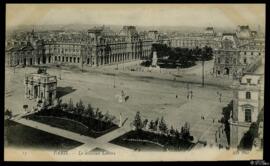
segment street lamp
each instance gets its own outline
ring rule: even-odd
[[[112,87],[116,88],[115,81],[115,74],[114,76],[114,86]]]
[[[202,50],[198,52],[200,52],[200,55],[202,63],[202,87],[204,87],[204,65],[205,59],[204,59],[207,52],[206,53],[207,49],[206,51],[206,45],[203,49],[202,47]]]
[[[83,73],[83,67],[84,61],[82,61],[81,66],[81,70]]]

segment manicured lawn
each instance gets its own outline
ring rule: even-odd
[[[96,119],[84,117],[77,115],[72,115],[71,113],[63,112],[65,111],[60,111],[60,113],[56,113],[57,111],[53,112],[53,110],[45,110],[47,111],[38,112],[34,114],[29,115],[25,117],[35,121],[63,129],[74,132],[79,134],[96,138],[101,136],[119,127],[112,123],[107,123]]]
[[[136,150],[143,151],[164,151],[168,149],[170,151],[183,151],[193,147],[194,145],[195,144],[184,140],[178,139],[172,138],[174,137],[162,135],[146,131],[139,131],[141,132],[135,131],[131,131],[111,141],[111,143],[112,143],[129,148]],[[133,140],[145,140],[154,142],[156,143],[144,142],[138,142]],[[159,144],[154,144],[157,143]]]
[[[165,148],[152,143],[144,142],[137,142],[125,140],[120,139],[118,140],[114,140],[110,143],[114,143],[118,145],[126,147],[130,149],[132,149],[136,151],[163,151],[167,150]]]
[[[87,132],[88,131],[88,127],[87,127],[82,124],[75,121],[70,120],[68,119],[64,119],[56,117],[38,116],[31,116],[30,119],[41,123],[47,124],[53,127],[57,127],[62,129],[66,129],[70,131],[83,134]]]
[[[69,150],[79,146],[83,144],[82,143],[51,134],[46,132],[29,127],[20,124],[9,120],[5,120],[5,125],[4,129],[5,135],[5,147],[27,148],[44,149],[57,150],[61,149],[62,150]]]

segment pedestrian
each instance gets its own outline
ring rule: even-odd
[[[176,95],[176,98],[178,98],[178,95]]]
[[[187,96],[187,99],[189,99],[189,93]]]
[[[213,120],[213,124],[215,122],[214,118]]]

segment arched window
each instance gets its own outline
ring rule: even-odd
[[[251,93],[250,92],[246,92],[246,99],[251,99]]]

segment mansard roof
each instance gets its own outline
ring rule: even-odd
[[[214,30],[214,28],[212,27],[207,27],[206,30]]]
[[[29,42],[28,44],[20,49],[23,51],[25,51],[30,50],[30,51],[34,50],[34,48]]]
[[[248,30],[249,28],[249,26],[248,25],[244,26],[245,25],[241,25],[240,27],[239,25],[240,30]]]

